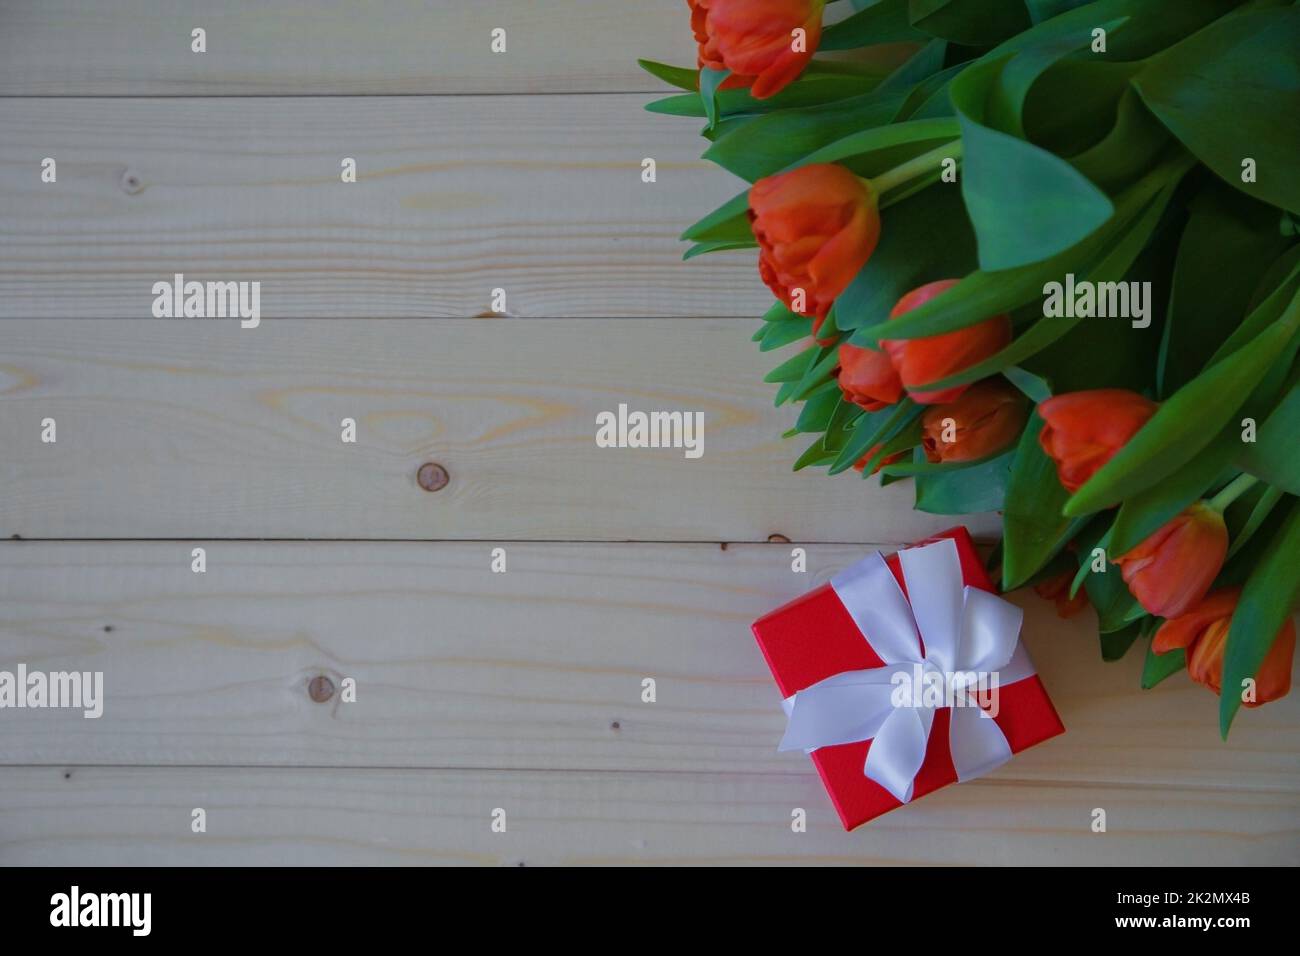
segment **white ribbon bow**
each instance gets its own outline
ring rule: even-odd
[[[881,667],[837,674],[796,693],[784,702],[789,722],[779,750],[816,748],[871,739],[863,773],[906,804],[912,797],[914,779],[924,760],[936,707],[916,700],[897,708],[892,701],[896,674],[939,673],[965,697],[971,672],[993,675],[1001,687],[1033,675],[1034,669],[1019,640],[1023,611],[984,590],[963,586],[958,550],[950,538],[898,553],[910,603],[882,556],[876,552],[831,579],[832,587],[877,656],[886,663]],[[971,699],[951,708],[949,745],[959,781],[981,776],[1010,759],[1012,751],[998,724]]]

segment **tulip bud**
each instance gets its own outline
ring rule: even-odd
[[[948,333],[914,339],[882,340],[881,344],[889,354],[904,386],[913,400],[922,404],[934,404],[953,401],[970,386],[962,385],[939,391],[919,391],[919,387],[956,374],[992,356],[1007,346],[1012,338],[1011,322],[1007,315],[999,314],[976,324]],[[890,313],[891,320],[924,304],[958,283],[957,279],[933,282],[913,290],[902,297]]]
[[[987,457],[1006,448],[1016,441],[1027,419],[1028,404],[1024,394],[999,377],[978,381],[952,402],[929,407],[922,415],[922,445],[928,462],[965,462]]]
[[[761,179],[752,186],[749,195],[751,229],[760,247],[759,269],[761,278],[784,304],[799,313],[796,290],[802,290],[802,313],[815,316],[814,336],[835,300],[859,272],[877,245],[880,223],[875,196],[869,184],[840,165],[814,164]]]
[[[1067,393],[1053,397],[1039,404],[1038,411],[1045,424],[1039,436],[1041,448],[1055,461],[1059,480],[1064,488],[1072,493],[1080,488],[1123,447],[1126,442],[1155,414],[1157,404],[1134,392],[1122,389],[1102,389]]]
[[[887,354],[883,352],[852,345],[846,342],[840,345],[837,378],[840,388],[846,399],[868,411],[875,411],[895,403],[902,397],[902,385]]]
[[[1155,634],[1152,645],[1153,652],[1160,655],[1181,647],[1185,650],[1188,674],[1194,681],[1207,687],[1217,694],[1221,692],[1224,652],[1233,614],[1240,599],[1241,588],[1233,588],[1213,592],[1183,615],[1166,621]],[[1294,621],[1288,618],[1277,634],[1255,677],[1254,701],[1243,701],[1245,706],[1256,706],[1283,697],[1289,692],[1296,636]],[[1240,688],[1232,688],[1232,693],[1240,693]]]
[[[688,0],[691,10],[691,25],[698,48],[699,67],[732,72],[723,86],[749,86],[752,97],[763,99],[772,96],[798,77],[815,53],[821,37],[824,0]],[[802,30],[802,42],[797,42],[796,30]]]
[[[1089,602],[1086,593],[1081,587],[1072,598],[1069,593],[1073,582],[1074,574],[1068,570],[1034,585],[1034,591],[1041,598],[1054,601],[1058,617],[1065,619],[1071,618],[1088,606]]]
[[[1223,565],[1228,546],[1228,533],[1223,517],[1217,510],[1199,502],[1189,507],[1130,551],[1115,560],[1129,589],[1146,611],[1159,617],[1175,618],[1185,613],[1205,597]]]
[[[898,462],[907,454],[906,450],[887,456],[878,462],[870,473],[873,475],[880,471],[883,467]],[[854,470],[860,472],[864,471],[866,465],[880,450],[882,446],[878,444],[870,449],[866,454],[853,465]]]

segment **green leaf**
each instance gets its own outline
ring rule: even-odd
[[[909,0],[910,22],[918,29],[930,35],[968,46],[988,46],[1020,33],[1031,26],[1024,0]]]
[[[686,229],[679,238],[699,242],[754,240],[748,217],[748,190],[733,198]]]
[[[1300,508],[1293,498],[1278,532],[1271,541],[1245,585],[1233,616],[1225,647],[1220,702],[1220,731],[1225,740],[1235,715],[1242,703],[1241,696],[1243,681],[1256,675],[1280,629],[1295,609],[1300,595],[1300,561],[1295,560],[1300,551]]]
[[[948,47],[945,40],[931,40],[881,82],[877,89],[882,92],[904,92],[912,90],[919,84],[943,70]]]
[[[833,304],[820,327],[818,337],[824,341],[839,336],[840,332],[837,324],[836,315],[837,309]]]
[[[1112,553],[1116,556],[1123,556],[1197,500],[1216,482],[1230,463],[1237,436],[1230,426],[1187,464],[1166,478],[1143,491],[1125,499],[1116,517],[1112,539]]]
[[[791,399],[800,386],[802,379],[798,380],[792,380],[781,383],[774,399],[774,407],[780,407]]]
[[[868,413],[858,406],[848,401],[843,401],[836,407],[826,428],[826,433],[823,438],[823,447],[826,451],[838,453],[848,440],[858,419],[866,415],[875,416],[876,423],[883,422],[888,413],[884,411]]]
[[[1267,487],[1254,504],[1251,513],[1241,528],[1232,535],[1232,542],[1227,555],[1227,560],[1233,558],[1252,538],[1263,525],[1274,508],[1284,496],[1280,489],[1273,487]]]
[[[1111,523],[1100,538],[1093,542],[1087,552],[1080,555],[1077,571],[1072,579],[1069,591],[1070,599],[1075,597],[1089,575],[1095,573],[1101,573],[1094,570],[1093,566],[1095,559],[1094,551],[1099,547],[1103,549],[1103,559],[1108,548],[1114,527]],[[1098,521],[1104,521],[1104,516],[1099,516]],[[1107,565],[1103,564],[1103,572]]]
[[[643,70],[675,87],[693,92],[698,89],[699,73],[697,69],[674,66],[646,59],[638,59],[637,63]]]
[[[1291,301],[1292,297],[1300,288],[1300,257],[1292,256],[1291,252],[1300,252],[1298,248],[1282,256],[1282,264],[1290,263],[1290,269],[1262,301],[1258,303],[1215,352],[1206,364],[1208,368],[1254,341],[1270,326],[1276,322]]]
[[[790,396],[791,400],[800,400],[806,398],[813,390],[822,386],[829,380],[838,363],[838,349],[835,345],[822,349],[819,357],[810,365],[797,385],[792,391]]]
[[[921,474],[915,476],[915,508],[926,513],[953,515],[964,515],[996,510],[1002,508],[1015,456],[1014,450],[972,468],[950,469]]]
[[[970,65],[969,61],[963,61],[949,67],[918,83],[908,95],[898,112],[897,121],[930,118],[955,118],[956,114],[951,104],[950,91],[952,82]]]
[[[1052,19],[1080,6],[1092,2],[1092,0],[1024,0],[1033,24],[1039,24]]]
[[[1300,495],[1300,453],[1295,445],[1300,434],[1300,388],[1293,381],[1281,401],[1258,428],[1255,443],[1238,443],[1237,462],[1244,470],[1293,495]]]
[[[1154,169],[1122,194],[1117,201],[1116,214],[1105,226],[1079,244],[1046,261],[996,274],[982,271],[969,274],[954,287],[899,318],[859,329],[850,342],[862,345],[875,342],[880,338],[901,339],[924,337],[953,331],[983,321],[989,317],[1041,299],[1045,283],[1058,280],[1066,273],[1086,273],[1108,258],[1118,239],[1146,209],[1149,202],[1163,189],[1177,183],[1190,163],[1186,161],[1173,161]]]
[[[1017,366],[1011,366],[1002,370],[1002,375],[1025,395],[1035,404],[1051,397],[1052,393],[1050,386],[1043,378]]]
[[[1300,154],[1300,83],[1300,9],[1291,8],[1252,10],[1221,18],[1152,61],[1133,81],[1146,104],[1181,142],[1228,184],[1266,203],[1300,212],[1300,178],[1295,175],[1295,157]],[[1242,182],[1243,161],[1249,157],[1257,163],[1257,182]]]
[[[892,476],[905,477],[964,471],[979,467],[995,459],[1003,457],[1008,453],[1004,450],[974,460],[959,462],[932,462],[926,459],[923,454],[908,462],[898,462],[884,466],[881,471]],[[915,440],[910,444],[901,446],[888,450],[887,454],[893,454],[905,447],[910,448],[920,441],[922,434],[918,420]]]
[[[981,60],[995,60],[1008,53],[1051,42],[1056,38],[1118,18],[1127,17],[1134,21],[1123,31],[1107,39],[1107,54],[1099,55],[1115,61],[1136,61],[1145,59],[1241,4],[1242,0],[1101,0],[1080,4],[1071,0],[1069,10],[1054,17],[1037,22],[1035,26],[1008,39],[987,53]]]
[[[824,450],[820,441],[815,441],[797,459],[792,470],[797,472],[807,467],[827,465],[835,459],[835,453]]]
[[[1114,660],[1123,655],[1136,636],[1136,630],[1130,633],[1135,613],[1143,613],[1123,580],[1121,569],[1111,561],[1108,553],[1104,572],[1088,573],[1082,581],[1089,600],[1096,611],[1103,640],[1103,659]],[[1102,518],[1088,524],[1078,535],[1079,553],[1082,561],[1090,565],[1094,548],[1105,547],[1102,543],[1112,534],[1109,520]],[[1118,650],[1118,657],[1109,657],[1105,635],[1118,632],[1122,636],[1115,639],[1116,644],[1122,645],[1122,650],[1112,645],[1111,651]]]
[[[867,129],[886,126],[894,117],[905,98],[904,92],[872,92],[830,103],[766,114],[718,138],[704,153],[705,158],[750,182],[794,166],[822,160],[807,158],[809,154],[851,134]]]
[[[861,176],[874,177],[900,163],[909,160],[945,143],[954,143],[959,131],[955,121],[948,118],[908,120],[877,128],[864,130],[838,139],[803,158],[796,165],[839,162]],[[881,202],[890,200],[888,195]]]
[[[790,310],[784,303],[777,301],[768,309],[762,317],[762,321],[770,323],[771,322],[789,321],[803,317]]]
[[[1138,174],[1152,166],[1170,141],[1170,134],[1146,107],[1130,86],[1119,95],[1115,121],[1109,133],[1086,149],[1069,157],[1071,164],[1082,174],[1104,190],[1116,191],[1125,186]]]
[[[978,239],[980,268],[988,273],[1037,263],[1070,249],[1107,222],[1116,211],[1109,198],[1067,162],[1037,146],[984,125],[986,106],[991,88],[998,80],[1007,61],[980,63],[967,69],[952,85],[951,96],[962,125],[964,152],[962,193]]]
[[[1006,63],[988,91],[984,118],[986,125],[1021,139],[1031,139],[1025,134],[1024,110],[1031,91],[1039,80],[1065,57],[1077,50],[1088,47],[1092,40],[1092,30],[1082,26],[1074,30],[1062,33],[1020,51]],[[1057,107],[1057,112],[1066,112],[1077,121],[1081,110],[1081,102],[1085,97],[1096,98],[1098,92],[1071,76],[1067,86],[1072,92],[1070,110],[1059,110],[1059,100],[1054,96],[1049,97]],[[1126,22],[1126,18],[1118,18],[1094,25],[1093,29],[1105,29],[1109,35]],[[1095,65],[1097,61],[1087,60],[1085,64]],[[1078,68],[1079,63],[1066,64]],[[1110,97],[1102,97],[1109,103]]]
[[[719,120],[712,126],[722,126],[726,117],[738,118],[752,114],[761,114],[796,108],[826,104],[865,94],[877,87],[881,78],[880,73],[816,73],[806,71],[804,75],[774,95],[765,99],[755,99],[746,88],[717,89],[714,99]],[[704,117],[708,115],[704,101],[692,86],[692,92],[665,97],[646,104],[646,111],[665,115]]]
[[[837,387],[811,395],[801,410],[795,428],[799,433],[821,433],[826,430],[837,407],[845,401]]]
[[[803,317],[798,317],[785,322],[777,322],[763,323],[760,327],[763,336],[760,346],[760,351],[764,352],[773,350],[807,338],[812,334],[812,319]]]
[[[886,43],[929,39],[926,34],[914,28],[908,18],[907,0],[877,0],[869,6],[839,22],[825,27],[818,48],[823,51],[847,50],[865,46]]]
[[[1114,662],[1122,659],[1142,632],[1143,628],[1143,621],[1137,620],[1111,631],[1104,631],[1099,634],[1103,662]]]
[[[1065,513],[1074,516],[1095,512],[1156,484],[1189,461],[1219,433],[1260,383],[1280,356],[1285,354],[1300,327],[1300,295],[1295,296],[1281,317],[1251,342],[1216,363],[1168,399],[1145,425],[1066,502]]]
[[[807,349],[787,360],[767,374],[763,380],[768,383],[789,382],[800,382],[809,368],[816,362],[816,358],[822,350],[817,345],[810,345]]]
[[[1079,521],[1072,522],[1060,513],[1068,495],[1059,481],[1054,463],[1041,448],[1038,437],[1044,423],[1035,410],[1031,415],[1016,450],[1003,507],[1004,552],[1003,571],[1004,590],[1012,590],[1022,585],[1061,549],[1083,524]]]
[[[1158,655],[1153,652],[1152,645],[1148,644],[1141,680],[1141,686],[1144,690],[1153,688],[1168,677],[1184,668],[1186,664],[1185,651],[1180,648],[1165,654]]]
[[[887,458],[902,452],[916,448],[922,437],[922,427],[919,413],[908,418],[905,424],[890,438],[882,443],[880,447],[865,463],[862,473],[864,479],[870,477],[872,472]]]
[[[1063,157],[1073,157],[1094,147],[1114,131],[1121,100],[1131,90],[1130,79],[1142,64],[1111,60],[1085,50],[1068,56],[1049,66],[1028,93],[1023,110],[1023,127],[1028,139],[1050,152]],[[1121,27],[1108,39],[1108,43],[1120,41],[1132,21],[1110,21]],[[1152,117],[1151,122],[1158,127],[1159,123]]]
[[[717,70],[709,68],[701,68],[699,78],[699,94],[710,129],[717,124],[718,116],[717,92],[722,83],[730,76],[730,70]]]
[[[1277,228],[1277,211],[1215,182],[1206,187],[1189,205],[1190,216],[1179,243],[1171,297],[1158,368],[1159,395],[1170,394],[1195,377],[1245,313],[1252,294],[1268,267],[1289,244]]]
[[[1063,338],[1082,322],[1081,318],[1044,316],[1019,335],[1007,346],[988,358],[937,382],[918,386],[928,390],[940,390],[970,383],[1003,371],[1036,355]],[[1172,187],[1168,187],[1151,201],[1124,235],[1117,237],[1113,245],[1086,273],[1087,280],[1098,283],[1116,281],[1125,276],[1150,239],[1161,219],[1173,191]],[[1093,326],[1113,345],[1116,333]],[[1071,360],[1077,362],[1079,353],[1072,351]]]
[[[841,329],[849,330],[886,321],[890,310],[905,293],[927,282],[969,272],[975,265],[975,242],[957,190],[944,186],[934,186],[882,211],[880,239],[871,257],[836,301],[837,320]],[[935,241],[942,234],[943,242]]]
[[[856,421],[848,440],[840,450],[829,472],[832,476],[849,469],[873,447],[891,440],[921,414],[922,408],[908,398],[903,398],[897,405],[882,411],[883,421],[875,415],[864,416]]]
[[[688,261],[699,256],[714,252],[755,248],[758,244],[752,239],[748,241],[742,240],[722,240],[697,243],[691,246],[683,256],[683,261]]]

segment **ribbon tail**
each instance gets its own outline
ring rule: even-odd
[[[951,758],[961,783],[985,775],[1010,760],[1013,754],[1009,744],[999,725],[970,699],[950,709],[950,726],[949,739]]]
[[[903,804],[909,802],[913,794],[913,781],[925,758],[934,714],[930,707],[898,707],[888,716],[871,742],[864,768],[865,776],[881,785]]]

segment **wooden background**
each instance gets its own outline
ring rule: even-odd
[[[1300,856],[1300,695],[1240,716],[1228,746],[1217,739],[1215,698],[1177,674],[1153,693],[1138,690],[1140,655],[1101,664],[1089,617],[1062,624],[1046,604],[1026,595],[1026,640],[1069,730],[979,781],[946,790],[844,835],[806,758],[774,752],[784,717],[748,624],[873,547],[891,549],[953,521],[910,511],[910,488],[789,472],[799,445],[778,438],[793,419],[760,380],[771,363],[746,341],[768,299],[745,252],[681,263],[680,228],[737,191],[735,180],[699,161],[698,122],[643,114],[660,85],[635,68],[637,55],[685,64],[694,57],[683,3],[582,0],[352,3],[0,0],[0,605],[0,668],[103,670],[108,702],[99,721],[62,711],[0,711],[0,864],[279,863],[1292,863]],[[149,319],[151,284],[172,275],[263,282],[263,324]],[[595,448],[594,415],[618,405],[705,412],[705,454]],[[307,686],[319,675],[357,680],[357,702],[312,701]],[[447,468],[450,485],[430,494],[415,479],[429,460]],[[507,290],[508,318],[482,319],[495,286]],[[790,547],[775,534],[808,548],[808,574],[790,572]],[[341,157],[357,158],[359,183],[339,182]],[[507,28],[508,53],[489,53],[489,30]],[[986,542],[999,527],[992,514],[969,522]],[[57,158],[58,184],[40,183],[43,157]],[[358,421],[358,443],[339,442],[341,418]],[[657,158],[658,183],[640,182],[642,157]],[[58,420],[58,443],[40,443],[42,418]],[[193,27],[207,29],[208,53],[189,52]],[[207,549],[207,574],[190,572],[191,548]],[[792,808],[808,810],[808,833],[790,832]],[[207,834],[190,832],[191,808],[207,810]],[[492,548],[506,549],[508,573],[490,573]],[[656,678],[658,702],[641,703],[642,678]],[[507,810],[508,832],[491,833],[490,813]],[[1097,807],[1107,810],[1108,833],[1090,832]]]

